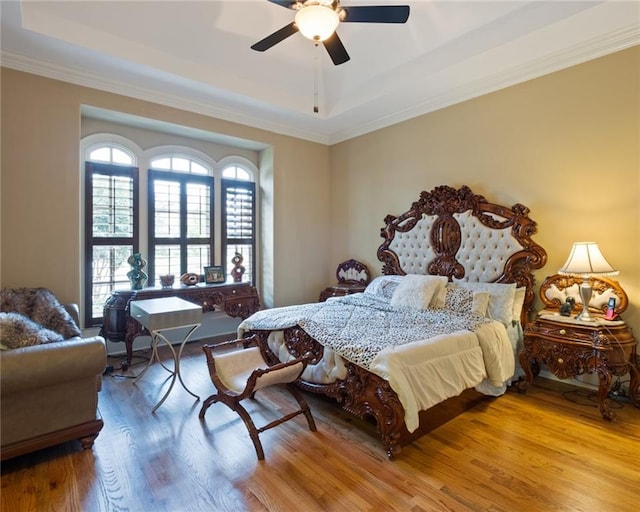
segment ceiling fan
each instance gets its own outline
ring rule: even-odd
[[[267,0],[283,7],[297,11],[293,22],[285,26],[250,47],[257,51],[265,51],[280,42],[299,31],[317,45],[322,42],[334,64],[339,65],[347,62],[350,58],[336,31],[340,22],[375,23],[405,23],[409,16],[410,9],[408,5],[381,5],[340,7],[340,0],[310,0],[302,1],[280,0]]]

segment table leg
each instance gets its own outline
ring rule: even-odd
[[[144,376],[144,375],[156,359],[159,361],[157,350],[157,335],[152,335],[151,343],[151,347],[152,351],[147,363],[144,369],[135,377],[134,382],[135,383]]]
[[[606,402],[611,386],[612,375],[606,368],[598,368],[597,371],[599,379],[598,398],[598,404],[599,410],[603,418],[608,421],[613,420],[616,416],[614,412],[610,410]]]
[[[159,332],[151,334],[154,337],[160,337],[169,347],[171,351],[174,360],[175,368],[173,372],[169,370],[171,374],[171,382],[168,389],[160,400],[153,408],[151,412],[154,413],[161,406],[168,396],[172,389],[175,383],[177,372],[178,364],[177,355],[174,348],[168,340]],[[164,365],[162,365],[165,369]]]
[[[177,374],[180,382],[184,389],[198,400],[200,400],[199,396],[194,393],[190,390],[188,388],[184,382],[181,375],[179,366],[182,352],[186,343],[190,337],[193,332],[198,328],[200,324],[193,326],[191,330],[187,334],[181,343],[179,351],[177,355],[175,366],[175,371]]]
[[[640,407],[640,395],[639,391],[640,379],[640,370],[638,369],[638,365],[640,361],[640,357],[634,352],[631,357],[630,369],[629,372],[630,376],[629,393],[629,397],[636,407]]]
[[[525,373],[525,376],[516,382],[515,385],[517,389],[520,393],[524,393],[533,382],[534,376],[531,366],[531,355],[529,351],[523,348],[519,355],[519,359],[521,367]]]
[[[184,346],[192,334],[200,325],[195,323],[184,338],[177,353],[172,344],[161,331],[156,331],[152,332],[152,342],[153,350],[152,355],[147,366],[143,371],[136,379],[136,381],[144,374],[156,358],[162,367],[171,373],[171,381],[167,390],[161,398],[152,409],[152,414],[162,405],[170,393],[174,385],[177,378],[186,391],[198,400],[200,400],[199,396],[189,390],[184,382],[180,373],[180,359]],[[167,368],[160,360],[157,352],[158,338],[166,343],[171,351],[174,363],[174,369]]]
[[[131,340],[125,340],[126,356],[126,361],[121,364],[122,369],[125,370],[130,366],[132,361],[133,355],[133,341]]]

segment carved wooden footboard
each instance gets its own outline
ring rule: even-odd
[[[420,413],[420,426],[413,432],[409,433],[404,422],[405,411],[397,395],[386,380],[354,364],[346,362],[347,372],[346,378],[329,384],[320,384],[301,380],[297,382],[301,389],[309,392],[321,394],[336,400],[346,412],[362,419],[372,418],[389,460],[396,458],[403,447],[461,413],[476,405],[488,397],[472,390],[467,390],[461,394]],[[311,365],[321,361],[324,347],[298,326],[283,331],[286,346],[293,357],[309,356]],[[253,336],[265,359],[270,364],[276,364],[280,362],[269,348],[267,339],[271,331],[256,331],[246,333],[247,338]]]

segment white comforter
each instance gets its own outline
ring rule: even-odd
[[[405,424],[410,433],[418,427],[418,413],[475,385],[479,391],[495,395],[504,392],[505,384],[514,374],[513,348],[505,328],[501,323],[472,317],[462,319],[457,315],[451,315],[451,321],[443,322],[442,312],[414,312],[384,304],[378,304],[354,295],[321,303],[259,311],[241,323],[238,329],[239,336],[250,330],[273,330],[268,340],[271,349],[283,362],[292,358],[284,344],[282,329],[299,325],[325,347],[323,361],[308,367],[302,377],[309,382],[328,383],[346,376],[344,357],[389,381],[405,410]],[[427,326],[430,316],[436,319],[434,329]],[[355,344],[358,349],[349,351],[343,347]],[[348,311],[343,319],[339,311],[343,308]],[[367,356],[361,356],[363,351],[370,352]],[[450,328],[443,327],[445,322]]]

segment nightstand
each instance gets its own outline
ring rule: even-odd
[[[325,289],[320,293],[319,300],[320,302],[326,301],[330,297],[336,297],[348,295],[350,294],[364,292],[366,285],[358,285],[352,284],[350,285],[337,285],[329,287]]]
[[[364,264],[352,259],[339,264],[336,271],[336,277],[338,281],[336,285],[328,287],[320,292],[319,301],[326,301],[327,298],[332,297],[344,296],[355,293],[363,292],[370,281],[370,274],[368,268]]]
[[[629,395],[635,406],[640,408],[640,397],[638,393],[639,380],[637,344],[630,328],[622,320],[608,321],[600,317],[593,322],[578,321],[572,317],[564,317],[553,311],[542,311],[534,322],[530,323],[525,327],[523,343],[524,347],[519,356],[520,363],[525,373],[524,379],[518,383],[518,389],[523,392],[530,386],[534,378],[539,372],[539,363],[543,364],[556,376],[562,379],[571,378],[584,373],[596,373],[599,379],[598,398],[598,406],[604,420],[612,420],[616,414],[608,408],[606,400],[612,384],[612,376],[630,375]]]

